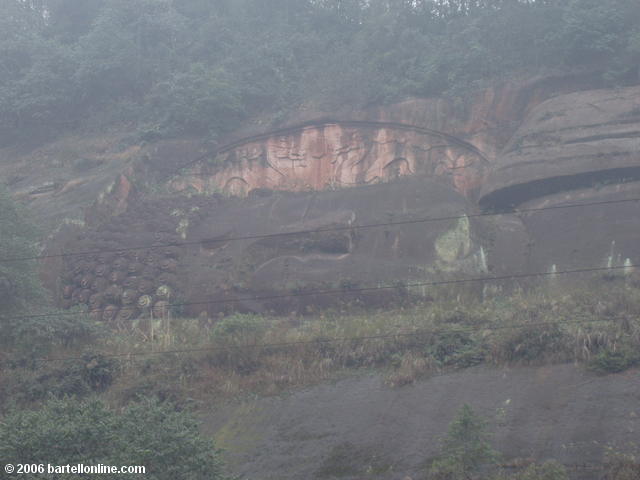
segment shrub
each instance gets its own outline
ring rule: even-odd
[[[1,340],[10,355],[11,364],[32,368],[36,368],[40,360],[45,359],[55,347],[67,348],[85,344],[97,338],[104,330],[104,326],[95,322],[87,315],[80,312],[53,312],[43,315],[7,318],[4,323],[4,335]]]
[[[217,323],[213,330],[213,335],[217,342],[226,345],[232,345],[236,346],[245,345],[251,345],[255,344],[261,340],[266,332],[267,328],[267,324],[262,316],[246,314],[234,314],[223,319]]]
[[[31,402],[43,400],[48,397],[59,398],[70,396],[82,397],[95,392],[101,392],[107,389],[112,383],[117,373],[117,362],[98,354],[86,353],[79,359],[70,360],[61,364],[53,363],[53,368],[33,371],[21,369],[14,370],[10,378],[16,379],[11,382],[12,402]],[[37,362],[41,368],[41,363]]]
[[[121,412],[114,411],[98,400],[82,401],[65,399],[48,401],[39,411],[12,411],[0,421],[0,458],[9,463],[32,463],[39,464],[44,461],[59,465],[75,464],[96,465],[138,465],[146,467],[146,475],[127,475],[132,479],[171,480],[179,478],[193,480],[221,480],[225,478],[219,454],[210,440],[200,434],[196,420],[187,413],[178,411],[170,405],[151,400],[128,406]],[[21,477],[28,479],[43,478],[37,474],[26,474]],[[107,479],[123,478],[118,475],[103,475]],[[66,475],[68,479],[85,477]]]
[[[444,453],[432,461],[426,476],[426,480],[465,480],[472,479],[515,480],[569,480],[564,467],[556,462],[547,462],[541,465],[532,464],[522,471],[510,474],[503,471],[491,474],[497,470],[497,462],[499,455],[488,443],[487,423],[483,418],[476,414],[470,406],[465,404],[459,411],[451,424],[446,438],[443,443]]]
[[[18,260],[14,261],[3,261],[0,265],[0,333],[5,335],[8,333],[7,322],[11,321],[13,316],[20,314],[30,305],[42,301],[44,294],[37,277],[35,261],[31,260]],[[9,259],[30,258],[39,254],[36,243],[38,232],[21,205],[14,202],[5,188],[0,184],[0,258]]]
[[[592,370],[604,373],[618,373],[628,369],[636,365],[640,362],[640,355],[630,348],[624,348],[624,347],[618,350],[613,350],[610,348],[606,348],[602,350],[589,362],[589,366]]]
[[[493,464],[498,456],[497,452],[493,450],[488,441],[487,425],[485,420],[474,412],[470,405],[464,404],[449,427],[448,433],[443,443],[444,454],[434,460],[429,468],[427,478],[431,480],[466,480],[481,470],[483,466]]]
[[[426,349],[426,355],[435,359],[440,366],[445,366],[454,365],[460,367],[467,367],[479,364],[483,361],[484,355],[481,345],[473,338],[469,332],[462,332],[452,331],[436,335],[434,340]]]
[[[565,332],[561,329],[559,323],[550,325],[533,325],[520,328],[506,329],[502,335],[496,337],[493,343],[493,353],[495,360],[506,362],[520,362],[524,363],[541,362],[548,358],[561,359],[569,355],[571,348],[571,342]]]
[[[258,368],[261,352],[259,346],[267,332],[267,324],[263,317],[245,314],[234,314],[223,319],[213,329],[214,342],[219,348],[213,352],[212,357],[215,363],[221,363],[242,374],[250,374]]]
[[[640,478],[640,459],[635,455],[628,453],[623,453],[611,447],[608,447],[605,453],[605,480],[635,480]]]

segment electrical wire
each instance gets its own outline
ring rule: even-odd
[[[343,289],[335,289],[319,290],[285,294],[217,299],[195,302],[187,302],[163,305],[163,308],[170,308],[190,306],[233,303],[249,301],[268,300],[319,295],[349,295],[366,292],[389,290],[407,289],[419,287],[450,285],[478,282],[512,280],[526,278],[542,277],[611,271],[635,269],[636,265],[631,265],[587,268],[546,272],[539,272],[483,277],[475,277],[464,279],[458,279],[412,283],[399,283],[394,285]],[[84,312],[62,312],[4,317],[9,320],[85,315],[102,311],[102,309],[95,309]],[[137,306],[125,307],[119,310],[138,310]]]
[[[628,315],[597,319],[592,319],[586,323],[584,320],[562,321],[529,322],[509,325],[481,326],[468,325],[453,329],[432,329],[418,330],[411,332],[361,336],[325,338],[320,338],[312,340],[289,342],[227,346],[215,345],[210,345],[203,347],[168,350],[99,354],[106,358],[117,358],[171,354],[198,353],[216,351],[251,350],[255,349],[288,348],[297,346],[351,342],[356,341],[368,341],[395,338],[417,337],[422,336],[472,332],[480,328],[484,331],[491,331],[532,327],[539,327],[557,325],[588,324],[594,322],[606,322],[622,320],[627,320],[632,317]],[[81,356],[70,356],[68,357],[46,358],[39,359],[36,361],[51,362],[78,360],[83,360]],[[573,315],[586,319],[586,315]]]
[[[178,242],[162,244],[155,244],[132,247],[55,254],[10,258],[0,258],[0,264],[12,262],[81,256],[86,256],[109,253],[121,253],[129,251],[174,247],[181,247],[205,244],[209,243],[264,239],[301,235],[308,235],[328,232],[351,231],[362,229],[386,227],[434,222],[495,216],[510,214],[523,214],[557,210],[621,204],[639,202],[640,198],[623,199],[543,207],[519,209],[513,212],[488,212],[473,214],[468,214],[395,221],[368,224],[321,228],[313,230],[300,230],[289,232],[283,232],[267,234],[258,234],[183,242]]]

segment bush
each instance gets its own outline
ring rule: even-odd
[[[229,131],[237,127],[243,115],[243,108],[238,90],[237,83],[223,68],[212,69],[200,63],[191,64],[189,71],[177,73],[167,80],[156,85],[148,98],[152,108],[155,112],[154,117],[160,119],[160,124],[154,127],[159,137],[167,134],[196,133],[208,133],[214,136],[218,133]]]
[[[520,71],[538,72],[559,67],[588,67],[605,71],[616,83],[632,81],[640,50],[637,25],[640,21],[636,0],[507,1],[503,0],[372,1],[316,0],[266,2],[259,0],[212,1],[90,0],[23,1],[3,0],[0,21],[0,58],[6,59],[0,72],[0,138],[14,141],[18,135],[28,141],[38,132],[46,133],[84,124],[90,114],[106,123],[133,120],[144,126],[141,135],[148,138],[194,133],[220,136],[251,116],[259,115],[272,125],[300,107],[327,110],[345,107],[360,108],[410,97],[463,96],[492,80]],[[108,111],[118,104],[131,104],[124,116],[116,119]]]
[[[23,312],[30,304],[43,302],[44,293],[39,284],[34,260],[17,260],[15,261],[3,261],[0,265],[0,333],[6,335],[6,324],[14,316]],[[21,205],[14,202],[4,187],[0,184],[0,259],[12,259],[29,258],[37,255],[38,251],[36,243],[38,232]]]
[[[48,354],[54,346],[69,346],[89,339],[98,333],[97,325],[80,311],[72,312],[60,312],[52,311],[46,305],[46,295],[40,284],[36,269],[35,260],[28,260],[39,254],[36,243],[38,232],[21,206],[15,203],[4,188],[0,187],[0,259],[26,259],[0,262],[0,345],[6,353],[10,353],[14,363],[35,366],[34,362]],[[51,313],[41,313],[47,310]]]
[[[260,316],[247,314],[234,314],[224,318],[216,324],[213,330],[213,335],[216,341],[222,344],[238,346],[245,345],[252,345],[258,343],[263,337],[267,329],[267,324],[264,318]]]
[[[258,368],[261,350],[258,346],[263,342],[268,326],[264,318],[259,316],[246,314],[234,314],[223,319],[213,328],[214,343],[219,347],[213,352],[212,357],[215,363],[221,363],[242,374],[250,374]]]
[[[611,447],[608,447],[605,456],[605,480],[637,480],[640,476],[640,460],[637,455],[621,452]]]
[[[602,349],[589,363],[589,366],[592,370],[603,373],[618,373],[626,370],[640,363],[640,355],[630,348],[622,348],[615,351],[609,348]]]
[[[520,328],[505,329],[503,334],[499,336],[493,341],[493,353],[496,360],[506,362],[520,362],[525,363],[540,362],[551,359],[562,360],[571,353],[571,342],[567,334],[561,329],[560,323],[544,325],[533,325]]]
[[[2,342],[7,350],[11,351],[15,363],[25,365],[35,365],[39,359],[43,359],[57,346],[67,348],[85,343],[99,336],[104,327],[93,320],[87,315],[79,310],[59,312],[53,311],[48,314],[18,317],[6,317],[0,328],[3,332]]]
[[[458,367],[467,367],[479,364],[484,360],[484,353],[481,345],[473,338],[469,332],[460,332],[452,331],[436,335],[434,342],[429,345],[426,349],[426,355],[435,359],[440,366],[447,366],[454,365]]]
[[[151,400],[131,405],[119,412],[110,409],[102,402],[97,400],[83,401],[65,399],[49,401],[38,411],[14,411],[6,415],[0,423],[0,457],[7,463],[39,463],[46,462],[58,465],[76,464],[95,465],[137,465],[146,467],[146,475],[127,475],[131,479],[162,480],[184,479],[193,480],[221,480],[225,478],[219,454],[211,441],[200,434],[197,423],[191,415],[176,410],[170,405]],[[25,474],[21,478],[29,479],[44,478],[37,474]],[[104,479],[119,479],[124,477],[117,475],[103,475]],[[66,479],[86,478],[79,475],[64,475]]]
[[[10,377],[15,381],[8,381],[11,385],[11,395],[8,399],[14,403],[33,402],[40,401],[47,398],[81,397],[97,392],[101,392],[107,389],[112,383],[117,373],[118,365],[116,361],[97,354],[87,353],[80,358],[62,363],[52,363],[49,369],[28,370],[18,369],[12,371]]]
[[[446,438],[443,443],[444,454],[433,461],[429,468],[427,478],[431,480],[465,480],[477,473],[486,465],[492,465],[497,458],[497,452],[493,450],[488,442],[487,424],[485,420],[474,412],[470,406],[465,404],[460,410],[451,424]]]

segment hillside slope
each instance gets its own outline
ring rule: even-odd
[[[623,451],[637,441],[640,429],[640,371],[636,369],[622,374],[597,376],[572,365],[492,369],[476,368],[421,380],[410,386],[396,389],[386,386],[383,378],[375,374],[355,377],[293,393],[279,398],[259,399],[218,409],[204,416],[204,429],[214,435],[220,446],[228,449],[228,457],[235,469],[249,480],[322,479],[360,480],[367,479],[403,480],[408,476],[416,480],[423,478],[426,462],[439,453],[440,442],[457,410],[466,402],[488,419],[494,436],[492,445],[504,455],[502,463],[518,465],[533,460],[542,461],[554,459],[568,466],[573,478],[583,480],[600,479],[604,447],[610,446]]]
[[[213,150],[195,138],[124,147],[115,135],[99,149],[89,141],[77,144],[76,160],[63,159],[64,143],[44,147],[3,166],[15,195],[29,203],[46,228],[55,229],[45,243],[45,252],[110,250],[153,245],[163,250],[122,252],[133,269],[125,272],[125,262],[114,258],[72,257],[64,265],[58,257],[44,263],[45,281],[63,305],[90,304],[94,310],[108,308],[107,319],[115,316],[123,303],[120,294],[129,289],[127,303],[151,294],[144,304],[167,300],[154,294],[159,287],[170,287],[178,297],[201,305],[227,298],[231,294],[281,294],[346,285],[364,287],[492,273],[498,275],[585,268],[618,267],[640,261],[637,203],[631,201],[640,196],[638,144],[640,87],[570,92],[585,87],[570,75],[503,84],[479,93],[464,111],[457,111],[443,99],[415,100],[366,112],[350,112],[351,119],[329,120],[322,118],[244,139],[230,139],[227,145]],[[330,228],[342,228],[342,234],[306,241],[271,242],[267,239],[241,242],[227,240],[259,234],[277,234]],[[358,230],[356,226],[480,213],[507,212],[460,223],[434,222],[406,225]],[[33,166],[58,164],[54,180],[44,183],[43,168]],[[121,293],[108,300],[97,298],[115,283]],[[275,306],[249,302],[241,308],[262,312]],[[298,303],[282,301],[276,310],[299,311]],[[192,246],[164,252],[163,245],[183,242]],[[191,314],[215,313],[216,309],[203,308]],[[581,203],[591,204],[582,208],[562,208]],[[310,297],[308,303],[324,303]]]

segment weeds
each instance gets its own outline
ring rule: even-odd
[[[605,450],[605,480],[635,480],[640,478],[640,459],[637,454],[620,451],[610,446]],[[637,452],[637,448],[632,449]]]
[[[63,379],[52,365],[15,361],[25,357],[24,348],[3,352],[5,369],[1,371],[8,393],[21,371],[31,381],[49,385],[55,378],[69,393],[83,395],[83,384],[90,391],[108,387],[112,395],[132,398],[149,393],[169,398],[195,398],[228,397],[249,393],[274,394],[292,387],[314,384],[361,369],[377,369],[385,372],[387,383],[395,388],[410,384],[423,377],[445,370],[465,368],[483,363],[496,365],[559,362],[582,362],[598,372],[619,372],[638,364],[640,359],[636,353],[640,346],[640,287],[630,282],[606,282],[596,279],[580,287],[530,290],[502,296],[483,302],[464,293],[431,291],[425,303],[388,311],[326,311],[305,317],[270,317],[235,314],[217,321],[203,319],[177,318],[156,328],[153,338],[143,320],[125,331],[106,332],[88,345],[80,346],[78,334],[71,348],[58,341],[51,352],[61,357],[82,355],[82,348],[111,353],[138,352],[146,353],[167,350],[197,350],[188,354],[123,356],[117,365],[107,367],[99,360],[78,361],[84,366],[96,364],[77,386],[71,374]],[[42,395],[36,393],[24,394],[25,398],[36,400]],[[173,385],[169,392],[164,386]],[[29,368],[38,370],[27,374]]]
[[[618,373],[626,370],[640,363],[640,356],[637,351],[635,351],[628,347],[624,347],[616,351],[606,348],[600,351],[588,364],[592,370],[602,373]]]

